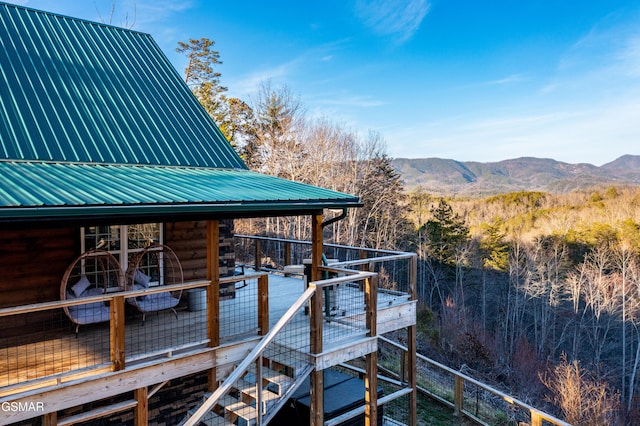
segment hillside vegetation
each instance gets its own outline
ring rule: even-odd
[[[407,216],[414,226],[414,247],[419,255],[419,296],[422,307],[421,324],[423,350],[457,368],[471,369],[484,380],[504,386],[540,408],[549,403],[548,409],[573,424],[590,425],[638,424],[640,419],[638,379],[640,363],[640,188],[632,186],[601,187],[557,195],[540,191],[520,191],[479,198],[452,197],[444,198],[416,189],[408,193]],[[569,395],[571,388],[578,394]]]

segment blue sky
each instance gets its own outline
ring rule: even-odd
[[[213,39],[224,63],[218,68],[229,95],[248,101],[260,84],[270,78],[272,85],[285,84],[302,101],[311,117],[326,117],[365,136],[372,129],[386,139],[389,154],[394,157],[438,157],[466,161],[494,161],[525,156],[551,158],[571,163],[583,162],[601,165],[625,154],[640,154],[640,0],[527,1],[497,0],[482,2],[475,0],[328,0],[313,2],[300,1],[172,0],[116,0],[114,15],[110,18],[112,0],[24,0],[11,2],[76,17],[125,26],[134,22],[133,29],[151,34],[181,74],[187,61],[174,51],[178,41],[204,37]]]

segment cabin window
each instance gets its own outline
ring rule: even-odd
[[[154,243],[164,244],[164,238],[161,223],[149,223],[147,224],[123,225],[110,225],[92,226],[81,228],[81,248],[83,252],[97,248],[108,251],[117,258],[124,272],[127,268],[130,260],[145,248]],[[155,265],[150,265],[147,261],[145,264],[147,269],[152,270]]]

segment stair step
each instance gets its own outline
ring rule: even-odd
[[[212,412],[208,412],[200,421],[200,423],[204,423],[208,426],[235,426],[233,423],[218,415]],[[193,409],[188,411],[188,416],[190,417],[194,415],[197,409]]]
[[[247,381],[249,380],[240,379],[234,387],[238,392],[242,394],[242,400],[250,405],[255,406],[257,399],[257,389],[255,380]],[[277,401],[281,396],[276,393],[271,391],[267,388],[263,388],[261,397],[262,407],[262,412],[265,413],[272,402]]]
[[[284,352],[279,352],[266,350],[263,358],[265,363],[270,369],[281,372],[293,378],[297,377],[299,371],[304,368],[310,363],[309,360],[292,357],[295,352],[295,356],[305,357],[301,354],[291,350]]]
[[[237,418],[242,418],[248,424],[252,424],[257,418],[257,410],[253,407],[229,395],[225,395],[218,403],[225,411],[225,417],[228,421],[235,422]]]
[[[293,378],[285,374],[280,373],[264,366],[262,369],[263,388],[280,396],[284,393],[289,386],[294,382]],[[248,382],[255,380],[256,375],[255,368],[251,368],[246,376]]]

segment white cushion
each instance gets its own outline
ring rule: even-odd
[[[102,288],[94,287],[86,290],[81,294],[81,298],[82,297],[99,296],[103,294],[103,290]]]
[[[140,271],[140,270],[136,269],[134,277],[134,282],[139,284],[148,289],[150,281],[150,277]]]
[[[167,309],[173,308],[179,303],[179,299],[174,297],[168,292],[164,292],[162,293],[157,293],[149,295],[143,300],[137,300],[136,304],[138,308],[141,312],[152,312]]]
[[[90,282],[84,274],[81,278],[76,284],[75,283],[71,289],[73,293],[74,293],[76,297],[80,297],[80,296],[85,290],[91,286]]]
[[[134,290],[144,290],[148,288],[140,284],[134,284]],[[143,300],[147,297],[146,295],[142,295],[137,297],[138,300]]]

